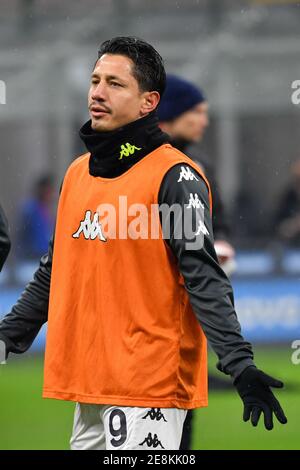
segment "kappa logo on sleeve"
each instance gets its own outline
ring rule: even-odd
[[[197,231],[195,235],[197,236],[201,234],[201,233],[207,236],[208,234],[209,236],[209,232],[204,223],[201,219],[198,224],[198,228]]]
[[[105,243],[107,240],[103,234],[102,229],[101,222],[99,222],[99,215],[96,211],[92,220],[92,211],[87,210],[85,214],[85,218],[81,221],[78,230],[71,236],[74,238],[79,238],[82,233],[86,240],[91,239],[89,240],[94,240],[97,238]]]
[[[190,208],[200,209],[200,208],[204,210],[204,205],[200,199],[197,193],[190,193],[189,202],[187,206],[188,210]]]
[[[182,166],[181,166],[180,175],[178,180],[177,181],[177,182],[181,182],[183,179],[187,181],[191,181],[193,180],[200,181],[187,165],[186,167]]]

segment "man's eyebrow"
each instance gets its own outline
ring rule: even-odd
[[[108,75],[107,74],[106,79],[113,80],[117,80],[124,83],[124,79],[123,81],[120,77],[113,75]],[[91,76],[91,78],[99,78],[99,76],[95,71]]]

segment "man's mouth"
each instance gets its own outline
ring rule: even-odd
[[[93,117],[101,117],[107,114],[110,114],[110,112],[106,109],[100,106],[91,106],[90,109],[90,111]]]

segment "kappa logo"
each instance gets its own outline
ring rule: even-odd
[[[197,231],[195,235],[197,236],[201,234],[199,233],[203,233],[205,235],[209,235],[209,232],[205,225],[203,221],[200,220],[199,222]]]
[[[142,149],[128,143],[124,144],[126,145],[122,144],[121,147],[119,160],[123,158],[124,156],[127,157],[134,154],[136,150],[138,151]]]
[[[151,447],[155,448],[159,446],[160,445],[162,449],[165,449],[162,444],[158,439],[158,438],[157,434],[154,434],[152,438],[152,436],[151,432],[149,432],[147,437],[145,438],[143,442],[139,444],[141,446],[145,444],[147,444],[148,447]]]
[[[153,422],[153,420],[160,421],[162,418],[166,423],[167,421],[162,413],[160,408],[154,409],[156,408],[151,408],[147,413],[142,419],[146,419],[148,416]]]
[[[192,208],[198,209],[202,208],[204,211],[204,205],[199,198],[198,194],[196,193],[190,193],[189,202],[188,206],[187,207],[188,209],[194,207]]]
[[[186,167],[182,166],[181,166],[181,169],[179,178],[177,182],[181,182],[183,178],[184,179],[187,181],[191,181],[194,180],[199,181],[199,180],[196,176],[187,165]]]
[[[101,222],[99,222],[99,214],[96,212],[94,215],[92,221],[92,211],[87,210],[85,214],[85,218],[81,221],[78,230],[71,236],[74,238],[79,238],[82,233],[84,237],[87,241],[89,239],[94,240],[98,237],[101,241],[105,242],[107,241],[103,234],[102,229]]]

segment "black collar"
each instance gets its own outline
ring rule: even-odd
[[[91,155],[89,161],[89,171],[92,176],[99,176],[107,178],[111,178],[119,176],[152,151],[165,143],[169,142],[169,136],[161,131],[158,125],[158,119],[155,111],[142,118],[113,131],[102,132],[98,132],[92,129],[90,120],[81,127],[79,134]]]

